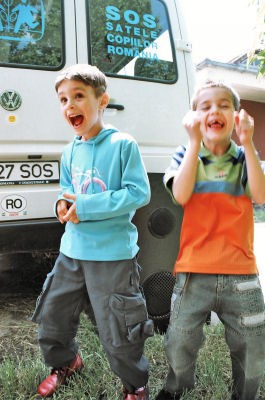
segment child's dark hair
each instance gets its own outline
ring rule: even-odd
[[[107,81],[106,77],[96,66],[92,66],[88,64],[77,64],[72,66],[71,66],[61,72],[57,77],[55,81],[55,88],[57,92],[59,87],[63,81],[68,79],[71,80],[80,81],[87,85],[91,86],[95,91],[96,98],[105,93],[107,88]]]
[[[236,111],[239,111],[240,107],[240,98],[236,91],[230,86],[220,81],[216,81],[206,80],[204,83],[198,86],[191,100],[191,108],[194,112],[197,108],[197,105],[198,97],[201,91],[208,88],[221,88],[229,92],[231,96],[234,107]]]

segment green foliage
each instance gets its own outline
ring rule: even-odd
[[[169,37],[169,28],[165,5],[157,0],[117,0],[113,3],[109,0],[88,0],[87,5],[87,38],[84,33],[83,39],[88,41],[89,61],[107,74],[113,74],[150,79],[157,81],[174,81],[176,77],[176,66],[172,56],[172,60],[160,59],[161,50],[168,52],[172,51],[172,44]],[[30,28],[27,23],[22,24],[17,31],[14,24],[19,20],[19,11],[11,12],[15,0],[4,0],[5,7],[0,9],[0,21],[2,25],[0,29],[0,65],[20,66],[41,69],[60,69],[64,58],[64,40],[63,23],[64,17],[63,13],[62,0],[43,0],[45,12],[43,15],[40,0],[36,4],[36,13],[34,23],[38,24],[36,30]],[[144,18],[149,14],[153,15],[155,24],[149,27]],[[106,7],[113,7],[114,17]],[[128,12],[135,17],[135,21],[129,19]],[[65,27],[67,31],[68,20]]]
[[[265,206],[263,203],[262,205],[254,204],[254,221],[257,223],[261,222],[265,222]]]
[[[62,51],[63,43],[62,20],[62,11],[61,0],[44,0],[45,12],[45,25],[44,34],[41,40],[34,39],[33,34],[26,29],[26,26],[18,32],[17,36],[20,35],[20,40],[14,40],[0,39],[0,64],[9,64],[36,67],[48,67],[52,69],[56,69],[61,65],[63,55]],[[11,31],[3,34],[13,36],[12,30]],[[41,24],[41,22],[37,19],[35,20]]]
[[[258,67],[259,71],[258,74],[258,78],[260,78],[264,76],[265,74],[265,50],[261,50],[255,54],[251,56],[250,56],[249,60],[249,64],[252,64],[258,62]]]
[[[265,41],[265,0],[249,0],[249,6],[253,6],[256,7],[257,11],[255,37],[253,48],[250,52],[248,58],[248,63],[258,65],[258,78],[262,78],[265,74],[265,51],[264,47]]]
[[[151,38],[149,30],[145,25],[144,20],[144,14],[151,14],[155,16],[156,27],[155,32],[158,38],[169,29],[164,6],[159,1],[143,0],[142,1],[136,0],[131,1],[119,0],[115,0],[115,10],[119,12],[119,19],[114,21],[107,19],[106,7],[112,4],[109,0],[103,0],[99,2],[95,0],[88,1],[89,11],[90,47],[92,64],[96,66],[106,73],[111,74],[125,74],[125,76],[135,76],[154,80],[171,81],[176,78],[175,64],[171,61],[152,58],[149,47],[153,42],[154,48],[158,45],[155,38]],[[137,25],[129,23],[124,16],[129,9],[138,16],[139,20]],[[171,46],[168,39],[158,46]],[[113,37],[117,37],[117,41],[111,42],[108,35],[109,33]],[[111,53],[108,49],[109,45],[112,49]],[[121,49],[116,53],[113,49]],[[146,39],[148,44],[144,44]],[[132,65],[135,61],[135,67]]]
[[[108,43],[106,38],[107,32],[105,22],[106,21],[105,10],[106,7],[112,3],[108,0],[101,0],[99,3],[98,0],[92,0],[88,2],[89,6],[89,17],[91,32],[90,30],[91,45],[91,49],[93,64],[102,70],[111,73],[116,73],[129,62],[127,56],[111,55],[107,54],[106,48]],[[128,8],[131,8],[140,15],[151,12],[150,7],[150,0],[142,0],[141,2],[137,0],[130,2],[130,7],[128,6],[129,2],[122,0],[115,0],[115,7],[120,10],[120,15],[124,14]],[[122,17],[119,23],[119,25],[123,32],[126,32],[126,22]],[[142,20],[137,26],[142,29],[144,28]]]

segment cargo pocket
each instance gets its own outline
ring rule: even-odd
[[[152,336],[154,332],[153,324],[152,320],[149,320],[146,308],[146,304],[144,299],[140,294],[130,297],[118,294],[115,294],[110,297],[110,320],[111,338],[113,346],[120,346],[124,344],[143,342],[148,337]]]
[[[52,272],[48,274],[47,275],[46,279],[44,282],[42,290],[40,294],[37,299],[35,309],[33,314],[31,320],[36,323],[40,323],[41,321],[41,317],[43,305],[48,292],[51,286],[54,275],[54,273]]]

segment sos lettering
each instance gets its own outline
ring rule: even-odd
[[[157,31],[148,31],[151,29],[156,29],[156,24],[155,17],[150,14],[143,14],[141,20],[141,17],[136,11],[132,10],[127,10],[122,13],[117,7],[110,5],[106,7],[106,19],[108,20],[106,23],[106,27],[109,31],[113,30],[117,32],[140,36],[147,37],[155,39],[157,36]],[[137,27],[140,23],[146,28]],[[122,25],[118,22],[121,21]]]

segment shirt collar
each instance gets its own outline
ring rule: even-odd
[[[238,158],[240,151],[240,147],[236,145],[236,144],[232,139],[230,142],[230,145],[228,149],[224,155],[226,156],[229,155],[235,158]],[[206,157],[213,156],[213,155],[204,145],[202,141],[201,143],[200,153],[199,155],[202,159],[202,157]]]

